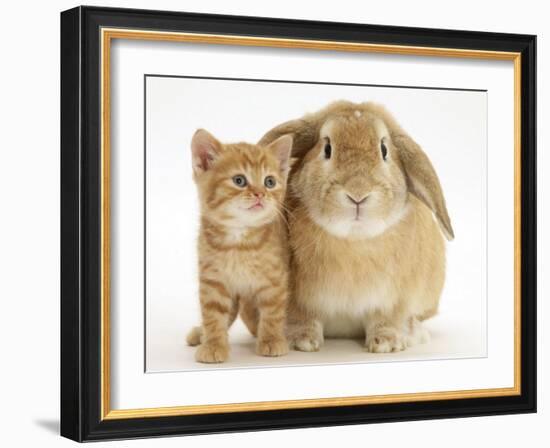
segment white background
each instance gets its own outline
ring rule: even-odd
[[[1,225],[3,314],[1,328],[3,356],[1,379],[4,387],[2,401],[3,441],[8,445],[36,444],[69,446],[71,442],[57,438],[59,354],[59,125],[58,121],[59,89],[59,11],[74,6],[73,2],[58,1],[49,3],[29,2],[4,6],[3,14],[6,19],[2,31],[3,70],[0,74],[2,87],[2,144],[0,170],[3,209]],[[368,6],[357,2],[342,0],[336,4],[301,4],[289,1],[265,2],[189,0],[185,3],[159,0],[153,4],[145,1],[88,2],[92,4],[146,8],[185,9],[189,11],[296,18],[509,32],[535,33],[539,35],[539,99],[538,159],[539,173],[548,172],[549,166],[543,150],[544,123],[548,122],[548,100],[543,82],[549,58],[544,37],[550,30],[540,3],[532,1],[487,4],[476,1],[463,1],[449,12],[449,5],[437,2],[395,2]],[[462,447],[468,443],[513,446],[530,443],[541,447],[548,438],[547,388],[543,376],[547,359],[542,357],[542,345],[548,343],[548,334],[539,325],[539,415],[496,417],[272,432],[124,442],[112,446],[208,446],[218,443],[228,446],[246,446],[312,443],[322,446],[331,446],[337,443],[400,445],[404,443],[431,446]],[[550,270],[542,264],[546,250],[550,250],[547,236],[539,232],[539,321],[549,316],[542,302],[544,277],[550,275]],[[548,221],[548,207],[542,208],[542,197],[550,182],[539,175],[539,229]]]
[[[486,298],[487,130],[487,93],[478,91],[456,91],[364,86],[352,86],[154,77],[147,77],[147,169],[146,332],[146,372],[227,368],[247,366],[278,366],[287,365],[478,357],[486,356]],[[184,344],[185,334],[199,322],[198,282],[196,241],[198,232],[199,214],[197,192],[191,175],[190,138],[198,127],[205,127],[223,142],[243,141],[256,142],[269,129],[279,123],[317,109],[339,99],[361,102],[368,100],[384,104],[398,119],[403,127],[422,145],[434,164],[442,182],[456,238],[447,248],[447,276],[438,316],[425,323],[432,333],[432,341],[395,354],[367,354],[357,341],[327,341],[322,350],[315,354],[293,351],[287,356],[276,358],[258,357],[254,352],[254,339],[238,319],[230,332],[232,351],[230,362],[208,367],[193,360],[195,349]],[[497,157],[502,159],[504,150],[512,157],[512,144],[506,149],[496,144]],[[498,63],[499,71],[511,70],[511,64]],[[511,301],[497,300],[502,307],[511,306]],[[388,69],[377,63],[379,72],[385,73]],[[500,311],[494,320],[503,318]],[[121,114],[126,114],[121,103]],[[118,115],[113,117],[115,127]]]

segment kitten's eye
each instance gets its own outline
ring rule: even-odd
[[[385,141],[381,141],[381,151],[383,159],[384,160],[386,160],[387,156],[387,148],[384,142]]]
[[[274,188],[276,184],[276,181],[274,177],[272,176],[267,176],[264,181],[264,185],[268,188]]]
[[[245,176],[243,175],[235,175],[232,179],[235,185],[242,188],[246,186],[247,185],[247,181]]]
[[[331,157],[332,150],[329,138],[327,136],[324,149],[324,153],[325,159],[330,159]]]

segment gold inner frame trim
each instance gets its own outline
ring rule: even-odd
[[[101,382],[101,420],[208,414],[215,413],[292,409],[422,401],[510,396],[521,394],[521,318],[521,152],[521,53],[462,49],[312,40],[168,32],[148,31],[133,29],[101,28],[101,222]],[[362,396],[221,404],[127,409],[111,409],[110,328],[110,120],[110,52],[112,39],[121,39],[246,46],[392,54],[419,56],[446,57],[513,61],[514,65],[514,282],[514,387],[501,388]]]

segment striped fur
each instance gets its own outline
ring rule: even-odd
[[[243,143],[223,145],[205,131],[199,129],[192,140],[194,176],[201,204],[201,224],[198,244],[202,325],[192,329],[187,338],[188,345],[197,346],[196,361],[214,363],[227,361],[229,354],[228,329],[239,314],[252,334],[257,337],[256,352],[264,356],[280,356],[289,352],[285,332],[286,308],[288,292],[288,264],[287,231],[282,208],[286,190],[289,156],[293,139],[284,136],[268,146],[264,147]],[[236,185],[235,176],[244,176],[247,185]],[[275,185],[269,188],[265,183],[269,175],[275,180]]]

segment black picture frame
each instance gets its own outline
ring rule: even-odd
[[[92,7],[78,7],[61,13],[61,435],[80,441],[306,427],[536,412],[536,273],[537,269],[536,186],[536,36],[526,35],[292,20]],[[102,27],[314,40],[336,41],[511,52],[521,53],[521,275],[521,394],[510,396],[279,410],[101,420],[101,321],[101,271],[100,112],[100,31]]]

